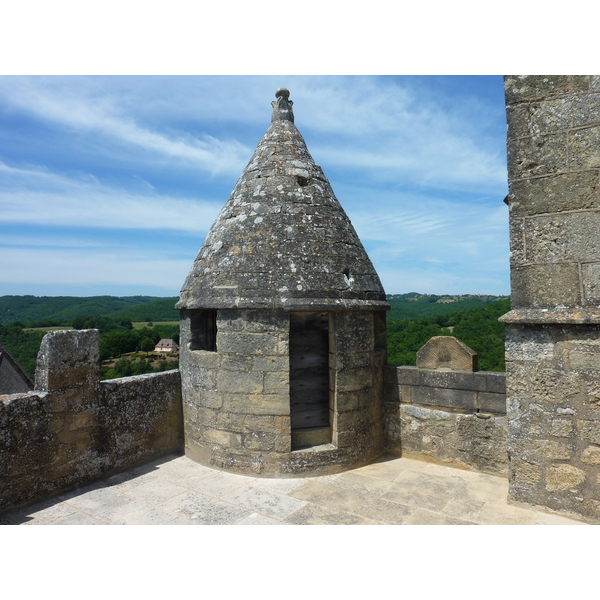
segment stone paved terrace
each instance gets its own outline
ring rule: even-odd
[[[202,466],[183,456],[172,455],[32,506],[0,515],[0,524],[81,525],[119,524],[144,525],[290,525],[297,524],[378,525],[463,525],[470,524],[493,525],[575,525],[584,523],[568,518],[509,505],[506,500],[508,487],[507,479],[404,458],[384,458],[373,464],[337,475],[297,479],[263,479],[225,473]]]

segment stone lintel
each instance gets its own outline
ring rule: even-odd
[[[552,309],[542,309],[522,308],[512,310],[499,318],[500,322],[508,324],[600,324],[600,308],[590,307],[582,307],[566,308],[559,307]]]

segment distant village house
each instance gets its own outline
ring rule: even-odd
[[[155,352],[176,352],[179,348],[178,344],[174,340],[170,339],[161,339],[155,347]]]

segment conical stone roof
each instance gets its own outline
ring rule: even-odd
[[[288,90],[281,89],[276,92],[277,100],[273,102],[272,122],[207,236],[184,284],[177,308],[281,308],[292,310],[388,309],[384,291],[377,274],[349,219],[336,198],[326,177],[311,156],[295,124]]]

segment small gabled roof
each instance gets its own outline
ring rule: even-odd
[[[273,103],[272,122],[206,238],[183,286],[177,308],[281,308],[291,310],[388,309],[384,291],[378,276],[350,221],[337,199],[321,168],[313,160],[300,133],[294,124],[292,104],[287,89],[278,89]]]
[[[0,394],[9,394],[29,392],[33,390],[34,384],[30,377],[8,351],[4,345],[0,341]]]
[[[155,347],[178,347],[177,343],[172,339],[161,339],[156,345]]]

